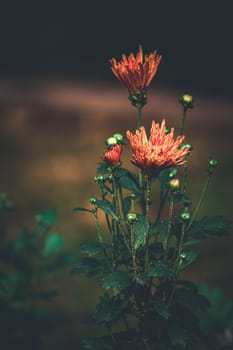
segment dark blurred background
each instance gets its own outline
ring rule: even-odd
[[[127,92],[110,72],[109,58],[114,57],[120,59],[122,53],[137,52],[140,43],[146,54],[156,50],[164,56],[158,72],[149,90],[149,102],[145,109],[145,123],[148,127],[152,118],[160,119],[166,115],[168,126],[178,127],[181,109],[176,99],[185,92],[195,95],[196,107],[189,113],[186,129],[187,141],[194,145],[190,174],[191,194],[195,203],[205,180],[208,156],[213,155],[219,159],[219,166],[210,187],[209,194],[203,205],[201,215],[223,215],[232,219],[232,194],[233,159],[232,144],[233,104],[231,99],[232,91],[232,14],[229,1],[214,2],[210,1],[87,1],[8,1],[1,4],[0,15],[0,159],[1,163],[0,190],[8,192],[16,203],[16,209],[10,222],[9,234],[17,232],[17,226],[32,225],[35,214],[43,208],[58,207],[61,217],[58,229],[66,238],[66,250],[78,251],[78,244],[95,236],[94,223],[85,216],[77,216],[71,209],[77,206],[88,206],[88,197],[98,193],[93,178],[97,164],[104,148],[104,139],[113,133],[135,128],[135,111],[127,100]],[[49,308],[56,318],[56,334],[45,341],[48,349],[76,348],[77,342],[83,334],[88,334],[89,328],[80,322],[94,307],[99,291],[95,284],[84,278],[71,278],[67,269],[60,276],[59,272],[45,280],[59,290],[60,296]],[[203,247],[203,255],[185,277],[221,287],[228,298],[233,296],[232,274],[232,233],[228,238],[214,239]],[[130,152],[125,150],[126,167]]]

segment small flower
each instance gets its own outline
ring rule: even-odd
[[[179,102],[182,104],[185,109],[192,108],[194,107],[194,100],[193,96],[186,94],[185,94],[179,98]]]
[[[169,186],[172,191],[178,190],[180,186],[180,182],[179,179],[175,178],[173,180],[172,178],[169,182]]]
[[[122,55],[122,61],[118,62],[113,57],[110,61],[112,70],[117,79],[126,86],[130,94],[135,93],[146,93],[147,88],[156,74],[159,65],[162,58],[162,56],[157,54],[156,50],[152,53],[143,57],[142,47],[140,45],[139,51],[135,57],[132,52],[127,58],[125,54]]]
[[[123,149],[121,144],[116,144],[118,145],[114,145],[105,152],[102,158],[107,164],[111,165],[118,164],[120,161],[120,157]]]
[[[175,166],[184,164],[186,162],[185,157],[191,151],[186,147],[180,148],[185,136],[178,136],[174,141],[174,128],[172,128],[169,134],[165,134],[166,127],[164,118],[161,124],[161,126],[153,120],[152,123],[149,140],[148,140],[145,129],[143,126],[133,134],[128,130],[126,134],[129,140],[133,153],[131,162],[142,170],[146,174],[149,176],[157,176],[161,170]]]

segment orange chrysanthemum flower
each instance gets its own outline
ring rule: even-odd
[[[104,153],[103,158],[102,158],[107,164],[112,165],[116,164],[120,162],[120,158],[123,148],[121,144],[116,144],[118,145],[114,145]]]
[[[152,53],[143,57],[142,47],[140,45],[139,51],[135,57],[132,52],[127,58],[125,54],[122,55],[122,61],[118,63],[114,57],[110,61],[112,70],[114,74],[127,88],[130,94],[138,92],[141,93],[146,93],[147,88],[156,74],[159,64],[163,56],[157,55],[157,50]]]
[[[141,130],[137,130],[135,134],[133,134],[128,130],[126,134],[131,146],[133,151],[132,160],[131,160],[133,164],[140,168],[143,172],[149,176],[157,176],[161,170],[175,166],[184,164],[186,155],[191,151],[185,147],[180,147],[184,140],[185,136],[178,136],[175,141],[174,136],[174,128],[171,129],[170,133],[165,133],[166,130],[165,119],[163,119],[161,125],[161,126],[153,120],[152,123],[149,140],[148,140],[145,129],[142,125]]]

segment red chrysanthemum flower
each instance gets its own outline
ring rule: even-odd
[[[117,144],[117,145],[110,146],[112,147],[106,151],[105,152],[102,158],[107,164],[111,165],[116,164],[120,162],[120,158],[123,148],[121,144]]]
[[[171,167],[184,164],[186,155],[191,151],[185,147],[180,147],[184,140],[185,136],[178,136],[175,141],[174,136],[174,128],[171,129],[170,133],[167,134],[166,131],[165,119],[163,119],[161,126],[153,120],[152,123],[149,140],[148,140],[145,129],[142,125],[141,130],[137,130],[135,134],[133,134],[128,130],[126,134],[131,146],[133,151],[132,160],[131,160],[133,164],[140,168],[143,172],[149,176],[157,176],[161,170]]]
[[[130,94],[138,92],[141,93],[146,93],[147,88],[151,82],[156,73],[161,60],[163,56],[157,55],[157,50],[152,53],[143,57],[142,47],[140,45],[139,51],[135,57],[132,52],[127,58],[125,54],[122,55],[122,61],[118,63],[114,57],[110,61],[112,70],[114,74],[127,88]]]

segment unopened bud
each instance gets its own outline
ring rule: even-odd
[[[112,136],[112,137],[107,138],[105,141],[106,146],[109,148],[115,145],[117,145],[117,143],[118,143],[116,138]]]
[[[90,196],[89,202],[92,204],[96,204],[97,198],[93,196],[91,198]]]
[[[193,96],[186,94],[185,94],[179,98],[179,102],[183,105],[183,107],[187,109],[189,108],[193,108],[194,104],[194,100]]]
[[[217,166],[218,165],[218,161],[216,159],[210,158],[209,161],[209,166],[213,167],[213,168]]]
[[[133,106],[137,107],[140,106],[142,108],[147,102],[147,94],[143,92],[133,92],[132,94],[131,92],[128,98]]]
[[[103,182],[104,178],[102,175],[98,175],[100,176],[95,176],[94,179],[96,182]]]
[[[169,178],[172,179],[176,176],[177,172],[177,170],[178,169],[174,168],[170,171],[169,176]]]
[[[193,146],[192,145],[187,143],[188,144],[183,144],[182,143],[181,148],[188,148],[191,152],[193,150]]]
[[[124,143],[124,136],[122,134],[118,133],[114,134],[113,136],[111,136],[117,140],[117,143],[122,144]]]
[[[137,222],[138,218],[138,217],[136,213],[128,213],[126,217],[126,221],[127,219],[128,223],[133,224]]]
[[[191,216],[192,215],[188,212],[183,212],[182,214],[181,212],[180,219],[184,222],[186,222],[190,220]]]
[[[175,179],[171,179],[169,182],[169,186],[171,190],[178,190],[180,186],[180,182],[178,178],[173,178]]]

